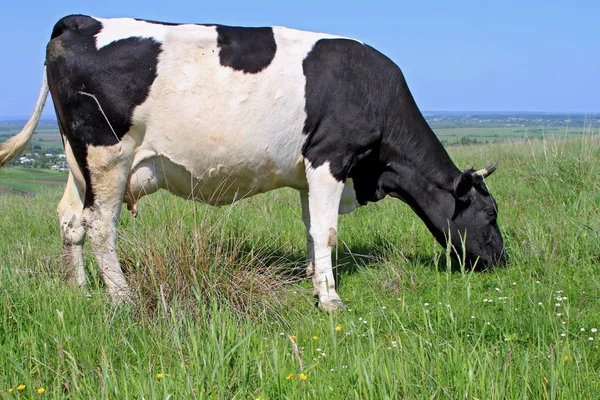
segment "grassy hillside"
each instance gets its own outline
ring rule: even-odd
[[[39,146],[43,149],[57,148],[62,148],[63,146],[58,127],[56,122],[46,121],[40,121],[29,146],[33,151],[33,146]],[[21,121],[12,121],[0,123],[0,142],[4,141],[16,134],[20,132],[26,121],[27,120]]]
[[[107,301],[88,247],[86,260],[91,283],[91,298],[63,285],[58,226],[54,211],[61,193],[51,187],[34,197],[0,196],[0,296],[5,304],[0,310],[0,398],[34,397],[41,387],[50,398],[124,398],[349,399],[447,398],[482,399],[594,399],[600,392],[600,273],[600,136],[583,135],[568,141],[553,140],[451,148],[451,154],[459,167],[484,166],[497,159],[500,167],[487,182],[499,205],[501,226],[511,261],[507,267],[484,273],[453,273],[444,256],[445,252],[406,205],[390,198],[340,218],[339,245],[335,252],[340,294],[352,310],[328,316],[315,310],[309,282],[300,275],[305,244],[298,195],[290,190],[277,191],[221,208],[208,207],[161,194],[142,199],[135,221],[125,210],[121,218],[119,252],[131,282],[138,290],[138,303],[131,307],[114,307]]]
[[[68,173],[55,171],[48,169],[31,168],[21,167],[9,167],[0,170],[0,194],[7,191],[1,189],[6,188],[32,195],[47,190],[47,186],[64,187],[67,179]]]

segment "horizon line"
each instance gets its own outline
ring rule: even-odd
[[[447,114],[486,114],[507,115],[522,114],[533,115],[537,114],[558,115],[600,115],[600,111],[593,112],[589,111],[533,111],[511,110],[422,110],[421,113],[425,116],[425,114]],[[31,115],[8,115],[4,116],[0,116],[0,121],[15,121],[28,120]],[[57,119],[55,114],[42,114],[39,120],[50,119],[56,121]]]

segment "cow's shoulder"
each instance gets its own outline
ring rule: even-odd
[[[316,42],[303,61],[303,70],[306,80],[306,115],[304,132],[308,137],[302,152],[317,166],[329,160],[333,175],[340,180],[352,175],[352,170],[376,154],[385,122],[390,110],[390,92],[401,77],[400,69],[386,57],[371,47],[359,41],[346,38],[324,38]]]

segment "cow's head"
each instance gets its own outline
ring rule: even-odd
[[[455,203],[453,214],[450,220],[450,233],[452,244],[460,256],[464,256],[469,266],[475,266],[480,269],[499,264],[506,264],[507,258],[501,233],[496,220],[498,215],[497,205],[487,188],[484,180],[496,170],[497,163],[489,167],[479,170],[470,169],[462,172],[454,181],[453,192]],[[462,255],[463,247],[466,254]]]

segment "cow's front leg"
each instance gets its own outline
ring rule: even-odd
[[[306,173],[309,191],[308,192],[309,225],[308,242],[312,239],[314,250],[314,272],[313,276],[314,294],[319,300],[319,308],[324,311],[329,312],[346,307],[336,292],[331,255],[332,248],[337,242],[337,229],[338,209],[344,185],[344,182],[338,180],[331,174],[328,161],[314,169],[306,159]]]

